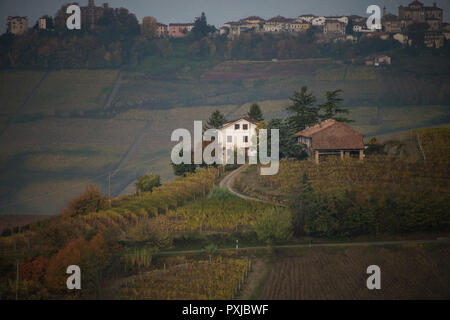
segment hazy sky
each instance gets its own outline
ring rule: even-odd
[[[269,18],[279,14],[288,17],[296,17],[302,14],[330,15],[351,14],[358,14],[366,17],[366,9],[370,4],[375,4],[381,7],[386,6],[389,12],[397,14],[399,4],[406,5],[412,0],[125,0],[95,0],[96,5],[100,5],[104,2],[108,2],[111,7],[124,7],[135,13],[140,22],[143,16],[154,16],[158,21],[166,24],[176,22],[190,22],[203,11],[205,12],[209,23],[219,27],[228,21],[232,21],[252,15],[257,15],[263,18]],[[3,33],[6,29],[6,20],[8,15],[15,15],[28,16],[30,28],[34,25],[38,17],[47,14],[53,16],[62,4],[77,1],[47,0],[0,0],[0,17],[3,21],[0,25],[0,32]],[[431,5],[435,1],[444,11],[444,21],[450,21],[450,0],[420,0],[426,5]],[[77,0],[80,5],[86,5],[89,0]]]

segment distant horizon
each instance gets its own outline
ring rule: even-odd
[[[310,14],[327,16],[346,15],[353,15],[368,16],[366,10],[369,5],[375,4],[386,8],[388,13],[398,14],[398,8],[401,4],[405,6],[412,2],[411,0],[385,0],[381,1],[365,0],[343,0],[339,1],[321,0],[285,0],[281,2],[274,0],[248,0],[244,2],[236,0],[223,1],[217,0],[187,0],[183,1],[175,0],[131,0],[127,1],[121,0],[98,0],[94,3],[99,6],[106,2],[113,8],[123,7],[134,13],[140,24],[144,16],[154,16],[158,22],[166,24],[175,23],[186,23],[191,22],[204,11],[209,23],[219,28],[225,23],[231,21],[236,21],[249,16],[258,16],[264,19],[268,19],[280,15],[290,18],[294,18],[304,14]],[[2,0],[0,6],[1,18],[4,22],[0,24],[0,33],[5,33],[7,16],[28,16],[29,27],[33,28],[38,18],[46,14],[53,17],[62,5],[72,1],[50,0],[42,0],[38,2],[27,0]],[[444,11],[444,22],[450,21],[450,0],[421,0],[427,6],[432,6],[434,1]],[[82,6],[87,5],[88,0],[76,1]]]

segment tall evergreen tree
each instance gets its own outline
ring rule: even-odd
[[[299,92],[295,91],[293,95],[290,99],[293,102],[292,105],[288,106],[287,109],[291,114],[287,119],[289,126],[293,131],[297,132],[302,130],[309,126],[316,124],[319,120],[319,108],[313,105],[316,101],[315,96],[311,93],[309,93],[307,87],[303,86]]]
[[[349,110],[341,107],[340,104],[344,100],[338,96],[343,91],[339,89],[340,90],[328,91],[326,93],[326,100],[323,104],[319,105],[320,114],[319,116],[321,120],[324,120],[332,118],[340,122],[353,122],[353,120],[337,115],[342,114],[349,114]]]
[[[300,194],[293,195],[289,202],[288,206],[292,213],[294,232],[297,235],[304,235],[305,231],[304,229],[306,220],[314,197],[312,187],[306,172],[305,170],[302,177]]]
[[[346,27],[346,30],[345,31],[347,35],[353,35],[354,31],[353,30],[353,26],[354,26],[352,18],[351,20],[350,18]]]
[[[247,113],[248,117],[249,117],[255,120],[260,121],[264,120],[262,111],[257,103],[253,103],[250,108],[249,112]]]
[[[206,16],[204,12],[202,12],[200,17],[196,18],[193,29],[192,30],[192,34],[197,38],[202,38],[215,31],[217,29],[213,26],[207,24],[207,21]]]
[[[224,115],[218,110],[217,110],[213,112],[203,127],[203,131],[205,131],[209,129],[218,129],[227,121]]]
[[[298,143],[297,139],[294,135],[296,131],[291,127],[289,125],[286,120],[280,119],[273,119],[268,122],[267,126],[268,138],[268,148],[270,148],[271,142],[271,129],[279,129],[279,154],[280,158],[293,158],[301,160],[307,158],[307,155],[303,148],[301,144]]]

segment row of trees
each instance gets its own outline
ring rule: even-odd
[[[365,191],[363,197],[360,191],[349,186],[341,190],[329,190],[325,192],[314,190],[305,172],[303,178],[300,195],[291,200],[290,205],[293,215],[294,230],[298,236],[304,234],[329,237],[352,237],[361,235],[390,233],[394,234],[412,232],[447,231],[450,227],[450,220],[448,204],[448,197],[428,191],[411,192],[407,194],[396,191],[370,188]]]

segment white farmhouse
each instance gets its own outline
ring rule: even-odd
[[[237,119],[226,122],[219,130],[220,134],[218,143],[225,149],[232,150],[237,149],[237,150],[241,149],[245,151],[245,156],[251,155],[255,155],[251,151],[249,155],[249,150],[252,142],[256,144],[256,128],[258,123],[259,122],[255,120],[248,117],[242,117]]]

